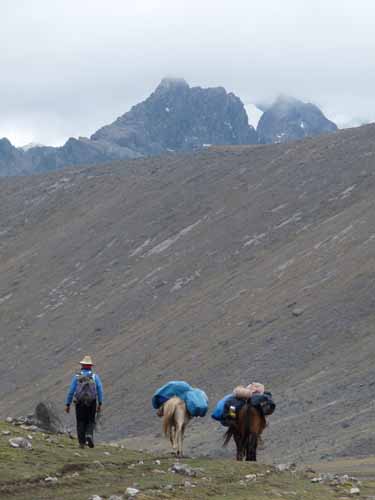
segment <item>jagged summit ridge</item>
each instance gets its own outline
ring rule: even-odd
[[[175,88],[182,87],[189,88],[189,85],[184,78],[178,77],[164,77],[160,82],[155,91],[162,90],[170,90],[171,88]]]
[[[205,144],[253,144],[257,142],[257,136],[254,128],[248,124],[248,118],[242,101],[232,93],[227,93],[223,87],[211,88],[191,87],[182,79],[163,79],[154,92],[144,101],[134,106],[131,110],[120,117],[113,123],[100,129],[90,137],[93,141],[103,140],[123,146],[125,145],[145,155],[158,154],[164,151],[188,151],[200,149]]]

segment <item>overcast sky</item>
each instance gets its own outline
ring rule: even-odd
[[[272,99],[281,92],[318,104],[328,117],[336,121],[340,126],[363,121],[375,121],[375,0],[78,0],[0,0],[1,13],[0,50],[0,137],[5,136],[18,146],[33,141],[53,145],[62,144],[69,136],[90,135],[101,126],[111,122],[134,104],[146,98],[164,76],[184,77],[191,86],[222,86],[238,95],[246,105]]]

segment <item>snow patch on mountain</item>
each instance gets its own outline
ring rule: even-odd
[[[252,103],[245,103],[244,105],[248,118],[249,124],[256,128],[261,117],[263,113],[264,112],[257,107],[257,106]]]

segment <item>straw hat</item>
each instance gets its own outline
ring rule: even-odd
[[[80,362],[81,365],[93,365],[93,362],[91,356],[87,355],[85,355],[83,359]]]

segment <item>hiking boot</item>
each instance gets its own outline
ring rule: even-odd
[[[87,436],[86,439],[87,444],[89,448],[94,448],[94,444],[92,436]]]

